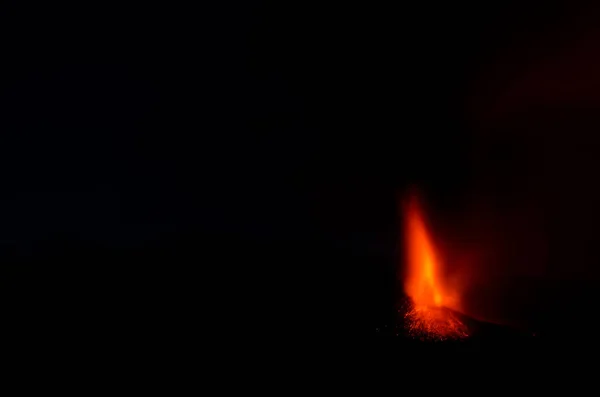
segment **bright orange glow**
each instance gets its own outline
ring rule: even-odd
[[[441,306],[450,302],[445,302],[446,295],[442,280],[442,267],[434,248],[431,238],[427,230],[419,208],[415,198],[413,198],[409,204],[406,216],[406,242],[408,266],[407,277],[405,283],[405,288],[407,293],[413,300],[416,306]]]
[[[405,316],[408,322],[407,327],[412,335],[422,337],[440,339],[456,338],[468,336],[466,328],[450,308],[456,308],[458,304],[457,294],[451,290],[445,281],[444,269],[439,255],[435,248],[432,238],[428,232],[421,210],[415,197],[413,196],[407,206],[405,215],[406,225],[405,233],[406,237],[407,267],[405,282],[405,292],[412,300],[412,304],[406,308],[407,312]]]

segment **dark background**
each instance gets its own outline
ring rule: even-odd
[[[377,4],[311,5],[304,3],[247,1],[184,9],[83,7],[75,8],[2,6],[1,126],[0,244],[2,306],[11,326],[51,330],[72,323],[84,331],[106,328],[115,333],[143,323],[141,328],[287,335],[295,332],[340,335],[368,333],[393,325],[399,291],[396,274],[402,260],[399,201],[410,186],[419,188],[436,229],[455,250],[472,253],[479,259],[470,263],[469,314],[485,320],[508,323],[554,336],[576,331],[565,323],[588,320],[597,300],[597,138],[594,11],[575,2],[534,4],[491,0],[482,5]]]

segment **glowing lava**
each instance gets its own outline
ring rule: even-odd
[[[441,261],[428,232],[419,205],[414,195],[406,207],[406,231],[407,271],[405,281],[405,291],[412,301],[404,306],[406,327],[410,335],[422,339],[437,339],[441,340],[462,338],[468,336],[467,328],[453,311],[449,309],[457,306],[457,294],[451,290],[444,280],[445,276]]]

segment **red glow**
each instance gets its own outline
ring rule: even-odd
[[[421,210],[415,197],[413,196],[407,206],[405,215],[406,223],[406,235],[407,271],[404,285],[406,294],[411,298],[412,302],[406,309],[405,317],[408,322],[407,327],[411,335],[423,338],[444,339],[467,337],[468,333],[465,326],[449,308],[456,308],[459,304],[457,292],[451,289],[446,280],[443,266],[440,256],[426,227]]]

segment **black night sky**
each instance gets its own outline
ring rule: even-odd
[[[597,64],[593,11],[572,2],[545,3],[543,8],[514,1],[489,1],[485,5],[355,4],[311,6],[305,3],[240,1],[183,9],[152,7],[1,7],[2,61],[0,88],[0,254],[2,306],[14,327],[56,329],[68,324],[115,329],[141,328],[158,323],[171,330],[205,328],[197,322],[211,323],[211,331],[288,335],[297,333],[374,335],[376,329],[393,326],[399,286],[396,274],[402,259],[399,200],[412,185],[423,192],[429,211],[456,246],[484,245],[493,258],[473,291],[474,310],[487,320],[543,331],[552,336],[578,333],[553,317],[566,318],[593,307],[599,275],[596,232],[599,216],[596,197],[598,81],[593,66]]]

